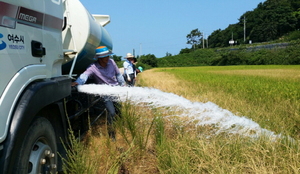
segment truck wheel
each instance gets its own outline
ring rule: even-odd
[[[57,150],[55,134],[54,130],[50,122],[45,118],[41,117],[34,121],[34,122],[30,127],[24,139],[22,146],[20,150],[20,154],[16,162],[15,173],[28,173],[32,174],[43,173],[41,174],[48,173],[56,173],[57,169]]]

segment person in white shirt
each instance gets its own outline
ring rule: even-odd
[[[127,53],[126,60],[127,61],[124,61],[123,65],[124,69],[124,73],[123,75],[127,85],[130,86],[134,86],[134,84],[136,76],[136,69],[135,71],[134,66],[132,62],[133,62],[134,58],[134,57],[131,53]]]

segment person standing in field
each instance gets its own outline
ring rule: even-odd
[[[131,53],[127,53],[126,59],[123,64],[124,69],[124,73],[123,75],[127,85],[130,86],[134,86],[134,84],[136,76],[136,71],[134,70],[134,66],[135,67],[133,63],[134,59],[134,57]]]
[[[96,60],[94,63],[90,64],[88,68],[78,77],[76,81],[72,83],[72,86],[81,85],[85,84],[89,78],[94,80],[94,83],[99,84],[105,84],[114,86],[121,85],[119,86],[124,86],[125,81],[116,64],[114,60],[109,57],[114,54],[105,46],[101,46],[97,48],[96,47],[94,59]],[[116,113],[116,109],[114,105],[116,98],[117,97],[107,96],[102,97],[104,98],[105,106],[108,112],[107,118],[108,130],[109,135],[114,141],[115,139],[115,132],[112,126]]]
[[[131,61],[133,65],[133,70],[135,73],[135,78],[133,83],[133,87],[134,86],[137,79],[138,73],[140,73],[141,72],[139,68],[136,68],[137,60],[137,58],[133,58],[133,60]]]
[[[139,72],[143,72],[143,67],[139,66],[139,68],[138,66]]]

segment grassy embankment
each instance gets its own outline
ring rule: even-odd
[[[196,122],[190,122],[186,118],[176,117],[164,117],[168,115],[175,115],[170,108],[170,113],[160,112],[169,108],[151,108],[123,103],[122,112],[122,118],[117,120],[116,124],[117,136],[117,141],[113,142],[107,137],[105,124],[101,124],[98,128],[90,131],[90,135],[86,137],[84,143],[78,143],[74,140],[75,152],[71,157],[74,161],[70,162],[73,173],[167,173],[300,173],[300,165],[299,137],[300,129],[300,66],[227,66],[225,67],[201,67],[179,68],[163,68],[146,71],[140,74],[138,84],[142,86],[154,87],[166,92],[171,92],[182,96],[192,101],[204,102],[211,101],[237,115],[246,116],[256,122],[262,127],[276,133],[293,137],[296,141],[283,138],[274,140],[264,136],[255,139],[238,135],[224,133],[216,135],[212,133],[213,127],[195,127]]]

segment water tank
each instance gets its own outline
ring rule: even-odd
[[[110,22],[110,17],[107,15],[91,15],[81,3],[80,1],[76,0],[66,0],[64,5],[65,9],[64,16],[64,23],[62,35],[63,39],[63,47],[65,54],[64,59],[64,63],[62,69],[63,74],[68,74],[71,68],[74,59],[77,54],[76,63],[74,69],[73,74],[80,74],[86,69],[88,65],[94,61],[93,58],[95,53],[95,49],[99,46],[106,46],[110,49],[112,49],[112,41],[110,36],[104,26]]]

